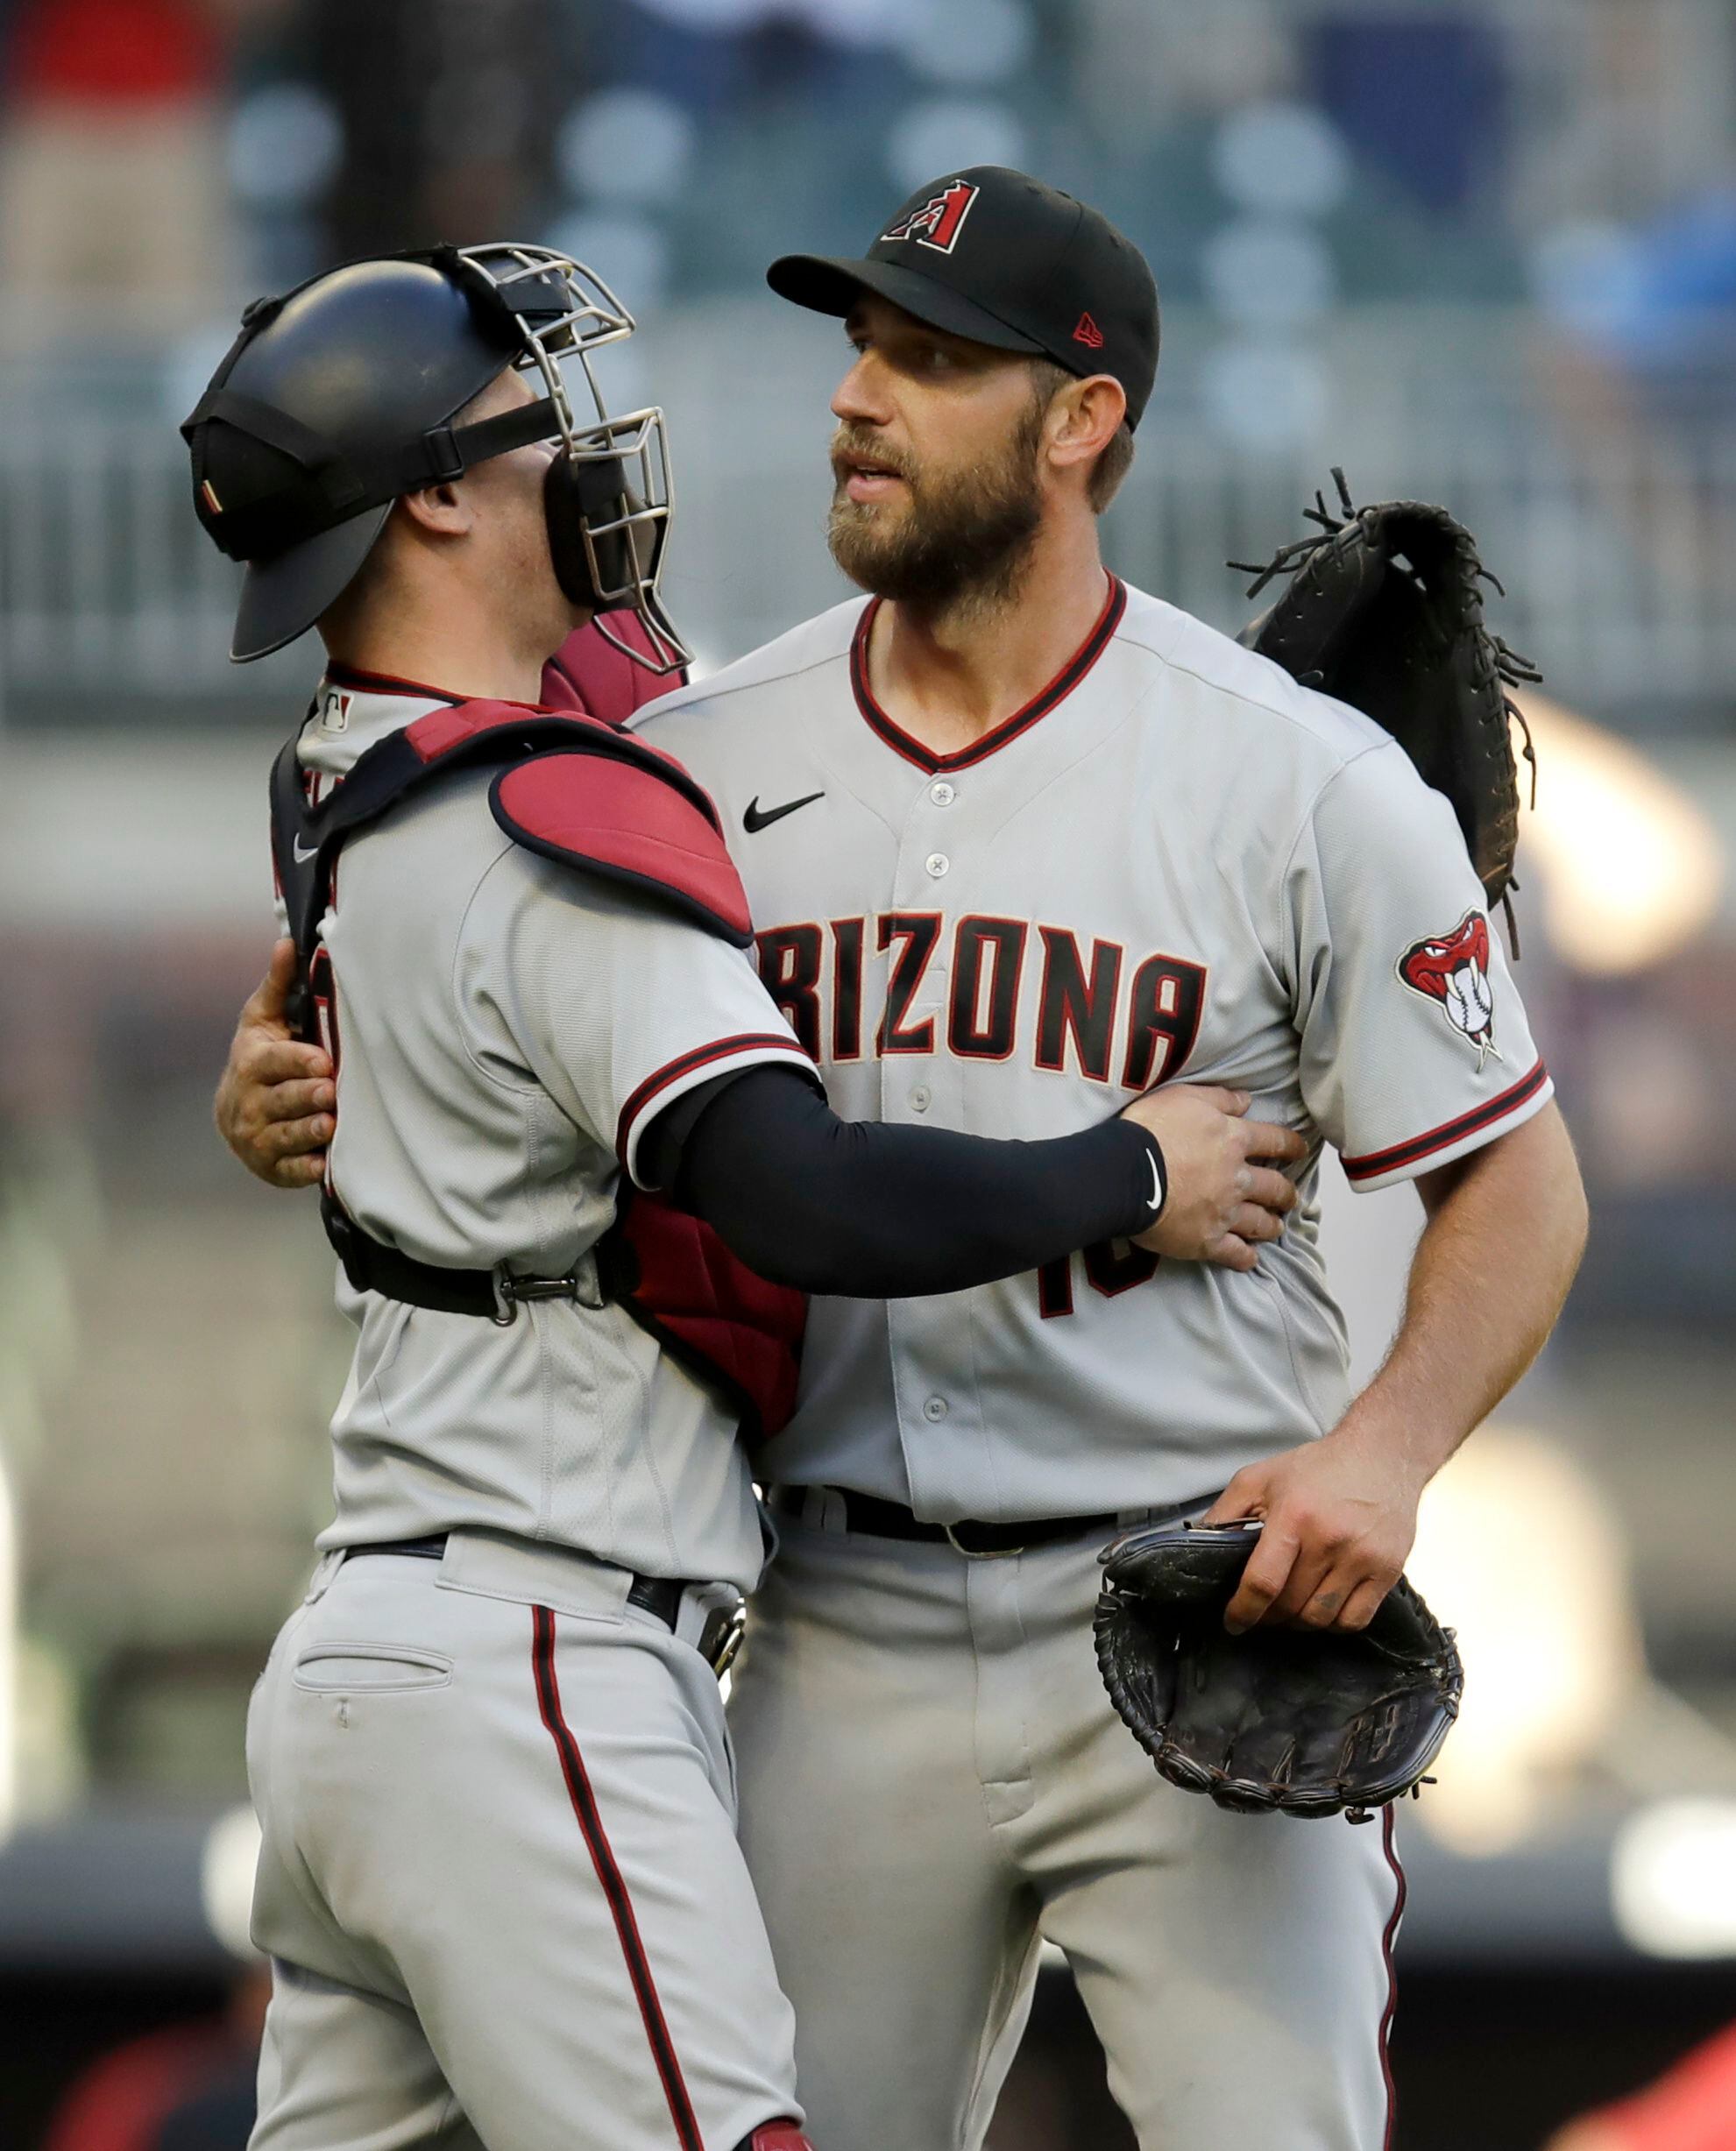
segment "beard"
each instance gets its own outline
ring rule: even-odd
[[[1042,515],[1038,470],[1044,408],[1038,405],[1020,423],[1000,457],[939,476],[925,476],[904,458],[891,458],[872,440],[841,428],[832,446],[836,485],[828,522],[828,546],[837,564],[852,581],[872,594],[934,615],[966,605],[994,605],[1011,598],[1023,579]],[[848,499],[840,456],[852,451],[874,458],[903,479],[910,497],[903,504],[856,503]]]

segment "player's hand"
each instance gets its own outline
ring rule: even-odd
[[[1211,1525],[1258,1517],[1264,1526],[1225,1618],[1233,1633],[1260,1624],[1293,1623],[1319,1629],[1358,1630],[1365,1626],[1399,1576],[1414,1540],[1418,1505],[1427,1475],[1394,1454],[1395,1444],[1357,1420],[1353,1412],[1332,1434],[1238,1471],[1202,1521]]]
[[[1217,1086],[1167,1085],[1146,1093],[1127,1107],[1124,1114],[1154,1134],[1164,1153],[1169,1194],[1160,1219],[1134,1243],[1171,1259],[1211,1262],[1243,1271],[1256,1267],[1260,1243],[1276,1241],[1297,1198],[1293,1184],[1276,1165],[1305,1157],[1307,1144],[1291,1129],[1246,1119],[1250,1093]]]
[[[325,1169],[325,1147],[334,1132],[336,1093],[331,1060],[321,1049],[295,1040],[284,1014],[295,974],[294,943],[287,938],[275,944],[266,976],[243,1008],[213,1106],[216,1129],[230,1149],[255,1176],[279,1188],[298,1188],[318,1184]]]

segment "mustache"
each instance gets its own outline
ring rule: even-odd
[[[875,464],[909,482],[915,483],[916,472],[909,459],[877,442],[872,435],[855,431],[847,427],[839,427],[829,445],[829,457],[835,476],[841,483],[846,475],[847,463],[855,458]]]

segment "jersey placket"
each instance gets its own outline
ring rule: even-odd
[[[898,1124],[967,1128],[962,1065],[946,1050],[952,952],[948,926],[968,902],[962,892],[974,862],[963,846],[964,823],[959,811],[973,774],[925,775],[913,792],[902,829],[893,883],[894,910],[887,928],[888,994],[885,1043],[880,1063],[881,1118]],[[967,1295],[949,1295],[887,1302],[887,1326],[898,1430],[913,1505],[919,1515],[951,1500],[962,1482],[981,1489],[970,1506],[991,1514],[995,1475],[979,1389],[960,1344],[960,1325],[969,1322]],[[932,924],[932,950],[908,1008],[899,1008],[896,981],[899,959]],[[950,1369],[939,1379],[929,1369]]]

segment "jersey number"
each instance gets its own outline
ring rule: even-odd
[[[1150,1280],[1159,1270],[1161,1256],[1124,1241],[1102,1242],[1084,1249],[1081,1257],[1088,1284],[1104,1297],[1112,1298]],[[1074,1314],[1073,1256],[1057,1258],[1041,1266],[1037,1274],[1040,1314],[1045,1319]]]

